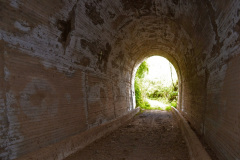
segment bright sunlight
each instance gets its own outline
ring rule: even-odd
[[[178,79],[177,74],[174,67],[172,65],[166,58],[159,56],[153,56],[149,58],[145,61],[147,62],[149,71],[145,78],[154,81],[160,81],[164,84],[162,85],[168,86],[172,85],[171,74],[170,66],[168,65],[171,65],[172,69],[172,75],[174,83]]]
[[[171,106],[177,107],[178,85],[178,81],[177,74],[174,67],[172,65],[168,60],[160,56],[154,56],[149,58],[140,65],[137,71],[135,81],[135,88],[136,102],[137,106],[139,106],[143,109],[150,109],[167,110],[171,109]]]

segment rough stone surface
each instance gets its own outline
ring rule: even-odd
[[[219,159],[240,159],[240,111],[239,106],[240,76],[240,0],[201,0],[173,0],[169,1],[159,0],[113,0],[50,0],[0,0],[0,159],[12,159],[22,156],[86,131],[90,128],[100,125],[130,112],[134,107],[132,85],[135,68],[146,58],[152,55],[160,55],[166,57],[175,67],[178,72],[180,93],[178,108],[199,136],[203,137],[207,143],[217,155]]]

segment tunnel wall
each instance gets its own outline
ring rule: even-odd
[[[0,159],[14,159],[56,143],[122,116],[128,113],[133,109],[131,83],[134,67],[145,58],[154,55],[162,55],[169,59],[175,67],[178,66],[181,79],[181,102],[178,108],[194,130],[210,147],[219,159],[239,159],[240,141],[240,126],[239,99],[240,83],[239,34],[240,4],[239,0],[220,1],[205,0],[201,1],[193,0],[174,0],[170,1],[158,0],[151,0],[147,1],[139,0],[132,1],[126,0],[90,0],[72,1],[48,0],[34,1],[9,0],[0,2],[0,118]]]
[[[111,41],[112,35],[106,26],[101,26],[104,21],[100,16],[96,21],[90,16],[97,16],[98,12],[92,3],[72,1],[49,1],[0,1],[1,36],[0,39],[1,44],[0,65],[0,110],[1,120],[0,159],[13,159],[51,145],[67,138],[81,133],[91,128],[96,127],[109,121],[126,114],[132,109],[129,92],[130,84],[127,67],[119,69],[113,69],[109,70],[108,62],[113,51]]]
[[[239,114],[240,113],[239,106],[240,102],[238,97],[239,93],[239,77],[240,73],[239,48],[239,7],[239,1],[205,1],[206,10],[199,10],[202,16],[209,16],[209,22],[205,21],[199,21],[199,25],[195,27],[196,31],[201,33],[201,36],[193,34],[191,38],[192,39],[193,49],[190,54],[194,55],[191,60],[187,65],[187,71],[182,80],[183,88],[182,97],[183,97],[181,109],[182,113],[189,122],[200,138],[205,140],[205,141],[216,154],[219,159],[240,159],[240,148],[239,125],[240,121]],[[192,68],[193,63],[195,67]]]
[[[206,140],[214,149],[220,160],[221,159],[240,159],[240,109],[240,99],[238,98],[240,94],[240,45],[239,41],[240,35],[239,29],[240,15],[240,5],[239,1],[227,1],[229,2],[223,1],[214,1],[208,4],[209,14],[212,15],[213,30],[215,30],[215,42],[209,56],[212,57],[208,59],[206,74],[206,93],[206,108],[204,112],[203,133]]]

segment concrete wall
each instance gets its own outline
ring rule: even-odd
[[[0,158],[5,159],[13,159],[38,150],[84,132],[130,112],[134,107],[132,103],[131,84],[134,68],[145,58],[152,55],[161,55],[169,59],[176,68],[181,81],[181,96],[180,103],[178,108],[196,132],[203,137],[220,159],[240,159],[240,111],[239,107],[240,75],[239,41],[240,27],[240,4],[239,0],[219,1],[205,0],[201,1],[193,0],[174,0],[170,1],[158,0],[136,0],[132,1],[126,0],[74,0],[70,1],[64,0],[35,0],[0,0],[0,127]]]

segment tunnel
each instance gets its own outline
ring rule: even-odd
[[[235,0],[114,0],[20,0],[0,0],[0,159],[4,160],[17,158],[28,159],[35,156],[44,157],[38,159],[62,159],[73,153],[82,146],[83,139],[90,142],[88,135],[99,137],[107,131],[110,125],[114,127],[113,121],[132,115],[137,107],[134,101],[134,73],[141,62],[148,57],[156,55],[164,57],[170,61],[176,69],[179,80],[179,96],[177,109],[190,125],[192,129],[211,149],[219,159],[234,160],[240,159],[240,33],[240,1]]]

